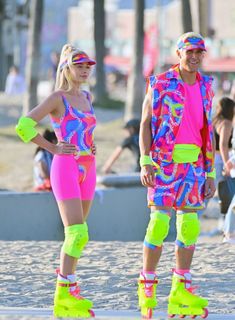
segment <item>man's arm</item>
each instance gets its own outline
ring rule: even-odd
[[[147,156],[148,158],[149,156],[152,140],[151,131],[152,109],[152,91],[149,89],[145,97],[143,104],[142,111],[142,115],[140,127],[140,132],[139,139],[140,149],[141,159],[143,159]],[[144,186],[149,187],[153,187],[154,185],[154,177],[155,177],[152,165],[149,163],[150,164],[145,164],[141,163],[141,181]]]

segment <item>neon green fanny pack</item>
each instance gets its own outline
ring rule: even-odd
[[[201,148],[194,144],[175,144],[173,152],[173,161],[176,163],[189,163],[196,162],[198,159],[199,153],[200,155]]]

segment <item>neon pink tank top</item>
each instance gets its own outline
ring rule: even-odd
[[[182,119],[178,133],[176,139],[176,144],[194,144],[200,147],[202,146],[202,139],[200,131],[203,127],[203,119],[204,115],[203,110],[203,105],[202,98],[198,80],[194,85],[190,85],[184,82],[185,94],[185,104]]]
[[[86,112],[82,112],[71,106],[64,96],[62,96],[63,102],[65,107],[65,111],[64,115],[60,118],[55,118],[57,117],[50,116],[52,125],[58,140],[59,141],[63,141],[74,144],[78,147],[78,152],[84,152],[90,154],[91,146],[93,142],[93,132],[95,128],[96,124],[96,118],[94,112],[93,106],[92,106],[88,92],[83,91],[86,95],[90,105],[90,111]]]

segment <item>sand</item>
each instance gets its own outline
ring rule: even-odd
[[[137,279],[141,266],[142,242],[89,242],[77,268],[77,272],[83,295],[93,300],[95,309],[112,310],[137,310]],[[61,242],[10,242],[0,241],[1,250],[0,255],[0,307],[51,308],[53,301],[53,294],[55,286],[55,271],[59,263],[59,251],[61,246]],[[235,279],[234,275],[235,265],[235,247],[227,244],[223,244],[217,240],[212,243],[205,242],[205,238],[201,238],[196,250],[192,268],[194,284],[200,286],[200,294],[209,300],[209,306],[210,312],[224,314],[235,313]],[[159,283],[157,296],[159,301],[158,311],[167,312],[167,296],[170,290],[171,282],[171,269],[174,265],[174,243],[165,243],[164,251],[158,271]]]

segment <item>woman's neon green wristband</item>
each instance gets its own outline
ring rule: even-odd
[[[216,179],[216,172],[215,167],[211,172],[207,173],[207,177],[209,177],[215,179]]]
[[[141,155],[140,160],[140,166],[142,167],[146,165],[153,165],[152,160],[150,157],[151,156],[145,155]]]

